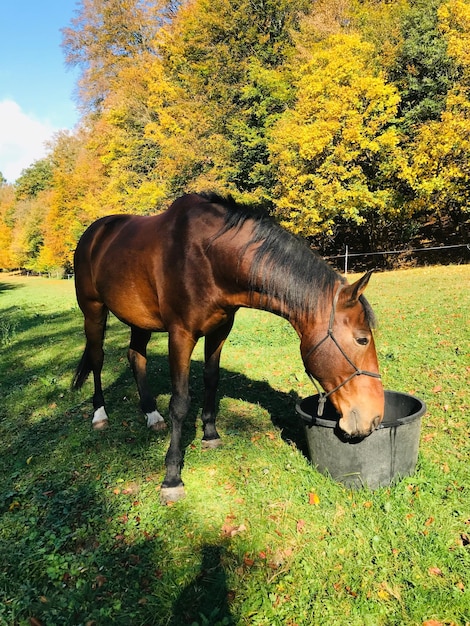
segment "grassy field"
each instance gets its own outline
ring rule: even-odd
[[[202,451],[199,416],[202,393],[202,343],[194,357],[191,379],[193,402],[185,433],[185,500],[167,508],[158,504],[169,434],[148,433],[137,405],[137,394],[126,359],[128,330],[113,318],[110,322],[104,378],[111,424],[106,432],[91,430],[91,381],[78,393],[69,392],[71,378],[83,348],[82,319],[74,299],[73,282],[0,275],[0,625],[210,625],[315,626],[470,625],[470,357],[469,353],[470,265],[405,270],[374,275],[367,293],[381,323],[376,338],[385,388],[415,393],[426,402],[416,474],[387,489],[351,491],[315,471],[305,454],[305,443],[295,410],[295,399],[314,393],[300,361],[296,334],[283,320],[257,311],[241,311],[222,358],[219,427],[225,443],[222,449]],[[167,416],[169,388],[165,335],[155,335],[150,346],[150,374],[161,411]]]

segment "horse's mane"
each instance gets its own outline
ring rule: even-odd
[[[260,289],[265,298],[264,303],[266,310],[270,309],[270,299],[276,299],[282,302],[287,308],[308,314],[315,314],[319,302],[328,302],[337,281],[346,282],[332,267],[310,248],[305,240],[295,236],[281,227],[266,211],[238,204],[231,196],[222,197],[214,193],[200,193],[204,199],[225,209],[224,218],[224,225],[213,240],[232,229],[239,229],[250,219],[253,223],[252,236],[241,252],[242,256],[251,245],[257,245],[250,272],[250,285],[253,290]],[[362,294],[360,298],[367,322],[371,328],[375,328],[377,322],[372,307]]]
[[[204,193],[200,195],[209,202],[222,206],[225,210],[223,226],[213,240],[230,230],[240,228],[248,221],[252,221],[252,236],[242,250],[242,256],[250,246],[256,246],[249,278],[251,288],[261,292],[265,298],[264,305],[269,311],[271,298],[279,300],[288,308],[309,314],[316,312],[319,301],[329,300],[328,295],[332,293],[335,283],[341,278],[334,269],[330,266],[316,253],[309,248],[306,242],[280,227],[267,212],[238,204],[230,197],[224,198],[215,194]]]

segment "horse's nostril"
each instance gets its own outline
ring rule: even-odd
[[[381,416],[379,415],[374,418],[374,419],[372,423],[373,427],[373,431],[374,430],[378,427],[381,422]]]

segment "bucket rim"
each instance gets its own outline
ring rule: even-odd
[[[419,404],[419,407],[413,414],[402,417],[396,418],[393,422],[387,421],[381,423],[376,430],[391,428],[403,424],[408,424],[420,418],[425,414],[427,409],[426,404],[422,399],[412,394],[395,390],[384,390],[385,396],[399,396],[403,398],[410,398]],[[307,412],[302,408],[302,404],[307,400],[313,401],[311,399],[319,398],[321,394],[316,394],[297,400],[295,408],[305,425],[313,426],[314,425],[329,428],[335,428],[337,424],[337,420],[329,419],[322,417],[315,416]]]

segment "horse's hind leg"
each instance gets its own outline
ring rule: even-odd
[[[108,310],[105,306],[99,303],[95,303],[88,312],[84,312],[85,317],[85,321],[84,325],[86,338],[86,346],[82,361],[86,363],[86,369],[93,371],[94,385],[93,403],[94,413],[92,424],[94,429],[104,429],[108,424],[108,417],[106,412],[101,380],[101,374],[104,358],[103,344],[106,326],[106,322]]]
[[[165,429],[166,425],[163,418],[157,410],[156,402],[148,387],[146,370],[147,360],[147,356],[146,349],[152,333],[134,326],[131,329],[131,338],[128,353],[128,358],[137,384],[140,400],[140,405],[147,418],[147,426],[157,431]]]
[[[219,380],[221,352],[225,341],[233,326],[234,316],[227,323],[217,329],[212,333],[206,336],[205,341],[205,357],[204,380],[205,389],[202,416],[203,428],[204,432],[202,442],[203,448],[214,448],[220,446],[222,442],[216,428],[216,415],[217,411],[216,400],[216,394]]]

